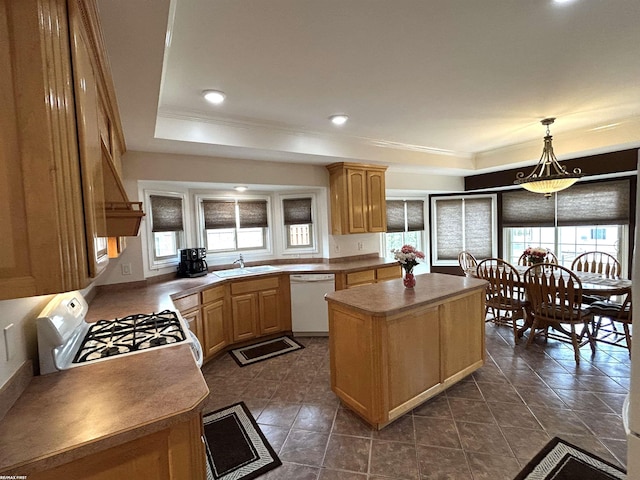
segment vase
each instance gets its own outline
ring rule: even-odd
[[[404,286],[408,289],[413,289],[416,284],[416,280],[412,269],[408,270],[405,270],[405,274],[403,280]]]

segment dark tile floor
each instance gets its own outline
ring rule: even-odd
[[[552,340],[525,348],[523,341],[514,346],[509,328],[486,323],[487,364],[472,375],[380,431],[374,431],[343,406],[329,388],[328,338],[299,338],[305,349],[242,368],[227,354],[203,366],[203,371],[211,392],[205,413],[243,400],[247,405],[284,465],[259,478],[271,480],[354,480],[511,479],[551,437],[559,436],[616,464],[626,465],[626,442],[620,413],[630,380],[630,359],[625,349],[599,343],[596,356],[592,360],[588,346],[584,347],[580,366],[576,367],[571,346]]]

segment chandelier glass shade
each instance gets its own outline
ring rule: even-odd
[[[556,118],[547,118],[540,122],[547,127],[542,155],[538,163],[534,169],[529,175],[525,176],[524,172],[518,172],[514,183],[519,185],[528,190],[535,193],[541,193],[548,197],[553,193],[566,189],[575,183],[583,175],[580,169],[576,167],[571,173],[559,164],[553,152],[552,137],[550,134],[549,125],[553,123]]]

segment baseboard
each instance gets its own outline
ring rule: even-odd
[[[326,337],[330,336],[328,332],[298,332],[294,331],[293,334],[294,337]]]

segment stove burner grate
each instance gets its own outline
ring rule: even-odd
[[[186,336],[176,313],[170,310],[166,310],[158,313],[146,314],[136,314],[113,320],[100,320],[91,325],[74,358],[73,363],[81,363],[99,359],[180,342],[186,340]]]

